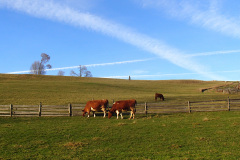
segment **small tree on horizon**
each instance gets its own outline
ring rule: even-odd
[[[81,66],[80,64],[79,69],[79,74],[78,74],[72,70],[71,70],[70,74],[71,76],[86,77],[92,77],[92,75],[90,71],[88,71],[86,66]]]
[[[42,53],[41,56],[41,58],[42,56],[41,61],[36,61],[32,64],[30,70],[32,71],[29,73],[37,75],[42,75],[46,74],[46,68],[49,69],[50,69],[53,67],[49,64],[45,64],[50,60],[50,56],[45,53]]]
[[[58,73],[58,76],[64,76],[65,72],[60,70]]]

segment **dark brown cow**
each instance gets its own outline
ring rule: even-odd
[[[158,98],[163,101],[164,101],[164,96],[162,94],[156,93],[155,94],[155,101],[157,101],[157,97]]]
[[[131,111],[131,114],[129,119],[133,118],[134,120],[135,116],[135,112],[136,112],[135,106],[137,103],[135,99],[131,99],[133,100],[128,100],[116,101],[113,105],[109,112],[108,111],[108,116],[109,120],[111,118],[113,113],[116,112],[117,114],[117,120],[118,118],[119,112],[121,116],[121,119],[123,119],[122,112],[125,111]]]
[[[100,112],[98,111],[103,111],[104,113],[104,119],[106,115],[106,109],[108,106],[108,100],[106,99],[103,100],[95,100],[89,101],[87,102],[85,107],[82,111],[83,113],[83,115],[84,117],[87,112],[88,114],[88,118],[90,115],[90,113],[92,110],[94,117],[96,117],[95,113],[96,111]]]

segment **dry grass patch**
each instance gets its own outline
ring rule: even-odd
[[[208,117],[204,117],[203,120],[204,121],[209,121],[209,118]]]
[[[68,148],[66,149],[71,149],[75,150],[80,148],[80,149],[87,145],[88,145],[88,143],[80,142],[68,142],[64,144],[64,147]]]
[[[101,139],[100,137],[93,137],[92,139],[93,141],[97,141]]]
[[[126,123],[118,123],[117,126],[121,126],[128,125]]]
[[[196,140],[201,141],[209,141],[209,139],[205,137],[196,137]]]

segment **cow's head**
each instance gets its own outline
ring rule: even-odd
[[[83,117],[84,117],[86,113],[85,110],[82,110],[83,115],[82,113]]]
[[[112,114],[109,110],[108,115],[109,120],[112,116]]]

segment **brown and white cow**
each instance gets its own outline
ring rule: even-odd
[[[128,100],[116,101],[113,105],[112,107],[108,113],[108,116],[109,120],[112,116],[112,114],[116,112],[117,114],[117,120],[118,118],[119,112],[121,116],[121,119],[123,119],[122,112],[125,111],[131,111],[131,114],[129,119],[133,118],[133,119],[135,118],[135,114],[136,110],[135,106],[137,103],[135,99],[131,99],[133,100]]]
[[[163,101],[164,101],[164,96],[163,95],[159,93],[155,93],[155,101],[157,101],[157,97],[158,98]]]
[[[106,109],[108,106],[108,100],[106,99],[102,99],[104,100],[95,100],[89,101],[87,102],[85,108],[82,110],[83,114],[83,118],[87,112],[88,114],[88,118],[90,115],[90,113],[92,110],[94,117],[96,117],[95,112],[98,111],[96,112],[103,111],[104,113],[104,119],[106,115]]]

